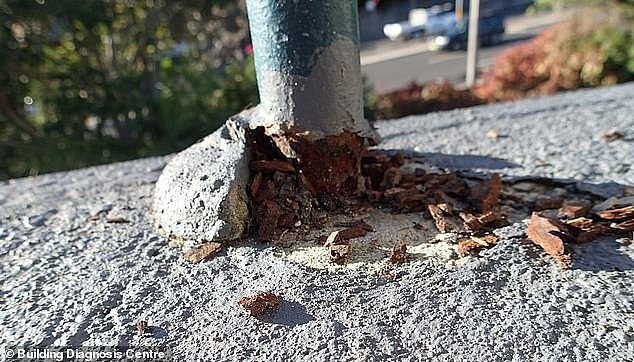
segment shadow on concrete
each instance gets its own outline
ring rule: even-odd
[[[150,329],[152,337],[156,339],[159,339],[167,337],[168,335],[167,331],[163,328],[158,326],[151,326]]]
[[[295,302],[290,301],[282,300],[275,315],[271,318],[270,323],[275,324],[283,325],[291,327],[304,324],[316,319],[308,313],[306,309],[302,304]]]
[[[382,150],[391,155],[400,154],[405,155],[418,162],[424,163],[444,169],[455,171],[462,170],[466,171],[475,169],[482,170],[496,170],[522,167],[518,164],[505,159],[479,155],[460,155],[437,153],[422,153],[409,150],[404,150],[392,149],[390,150]]]
[[[519,164],[503,159],[488,156],[476,155],[456,155],[436,153],[418,153],[415,156],[434,166],[446,168],[454,170],[467,169],[480,169],[495,170],[521,167]]]
[[[602,237],[586,244],[572,245],[570,248],[572,252],[573,262],[572,269],[595,272],[605,271],[620,272],[634,270],[634,260],[628,255],[621,251],[622,248],[626,248],[627,246],[618,242],[615,238],[607,237]]]

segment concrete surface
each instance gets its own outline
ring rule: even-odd
[[[634,247],[628,239],[605,239],[572,247],[573,268],[563,272],[541,251],[523,238],[524,224],[518,223],[499,231],[503,238],[498,245],[460,263],[450,264],[431,255],[392,269],[392,276],[378,276],[362,270],[313,270],[286,258],[280,249],[247,241],[229,248],[211,261],[193,266],[153,228],[148,216],[154,184],[168,158],[153,158],[11,181],[0,187],[0,346],[33,345],[154,345],[171,347],[177,360],[355,360],[359,361],[400,360],[518,361],[529,360],[566,361],[621,361],[634,359]],[[509,175],[536,175],[574,179],[590,183],[634,184],[634,170],[631,166],[634,150],[634,84],[595,90],[586,90],[547,98],[419,116],[378,124],[386,148],[408,150],[432,163]],[[236,299],[260,289],[273,291],[283,299],[277,314],[261,321],[248,316],[236,305]],[[627,138],[608,143],[601,140],[600,134],[615,130],[624,132]],[[150,337],[137,336],[135,323],[145,319],[153,329]],[[492,128],[507,136],[493,139],[484,136]],[[123,217],[130,223],[108,223],[106,219]],[[614,188],[614,184],[595,187],[599,191]],[[86,220],[96,214],[97,221]]]

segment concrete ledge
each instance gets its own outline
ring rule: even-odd
[[[0,346],[33,345],[157,345],[172,348],[178,360],[395,360],[399,359],[480,360],[634,360],[634,245],[624,240],[604,239],[571,248],[577,262],[570,271],[560,271],[541,251],[521,238],[525,225],[518,223],[503,230],[500,244],[458,263],[423,256],[395,269],[393,278],[378,277],[362,271],[338,271],[311,270],[285,258],[279,249],[249,242],[231,247],[209,262],[193,265],[180,258],[180,248],[169,247],[167,240],[156,232],[148,215],[154,184],[168,158],[153,158],[10,181],[0,187]],[[500,172],[506,175],[569,178],[593,184],[612,182],[633,186],[634,124],[634,83],[596,90],[586,90],[533,100],[410,117],[378,124],[384,148],[407,150],[433,163],[481,172]],[[270,320],[261,321],[248,316],[236,305],[237,298],[260,289],[270,290],[283,298],[279,310]],[[152,328],[152,336],[138,337],[134,324],[145,319]],[[626,138],[607,143],[600,136],[609,131],[625,132]],[[490,138],[485,135],[492,129],[506,137]],[[108,223],[114,218],[124,218],[129,223]],[[597,190],[610,190],[613,184],[596,186]]]

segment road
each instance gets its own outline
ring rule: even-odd
[[[428,51],[426,45],[423,40],[413,40],[406,42],[394,42],[384,41],[372,46],[366,46],[361,55],[362,71],[373,84],[377,92],[385,92],[403,87],[413,81],[421,83],[438,79],[446,79],[455,83],[463,83],[465,75],[466,52],[462,51],[448,52],[443,51],[439,52]],[[506,34],[502,42],[495,46],[481,48],[479,55],[479,68],[482,69],[493,64],[495,57],[505,49],[532,38],[555,21],[530,25],[522,29],[513,28],[510,34]]]

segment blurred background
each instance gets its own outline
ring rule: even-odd
[[[204,0],[0,0],[0,180],[175,152],[182,149],[218,128],[229,116],[259,103],[245,8],[242,1]],[[365,113],[371,121],[547,94],[576,88],[602,86],[634,80],[634,0],[481,0],[479,70],[477,83],[471,88],[464,85],[469,0],[359,0],[361,60],[365,81]]]

